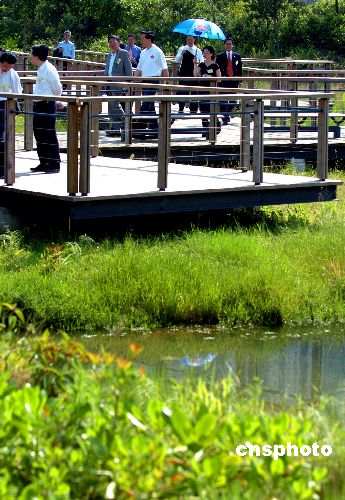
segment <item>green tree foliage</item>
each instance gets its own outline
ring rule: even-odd
[[[0,7],[0,44],[10,48],[22,48],[28,51],[32,43],[43,41],[53,46],[66,28],[70,29],[78,48],[88,48],[105,45],[106,36],[114,32],[123,38],[130,32],[137,34],[143,29],[150,29],[156,31],[157,41],[168,53],[174,53],[183,38],[171,32],[174,25],[184,19],[192,17],[204,17],[220,25],[224,32],[235,37],[237,49],[245,56],[265,55],[280,56],[296,55],[337,57],[344,53],[345,26],[345,0],[330,1],[320,0],[307,4],[299,0],[233,0],[229,2],[222,0],[198,0],[192,4],[179,0],[148,0],[144,2],[137,0],[60,0],[52,3],[47,0],[2,0]],[[221,43],[215,41],[216,49],[221,48]]]

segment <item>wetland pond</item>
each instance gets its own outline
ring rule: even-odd
[[[321,395],[333,396],[341,413],[345,414],[345,325],[333,327],[301,327],[273,329],[267,328],[240,328],[202,327],[184,328],[180,327],[150,331],[141,330],[126,332],[82,336],[81,340],[88,349],[96,352],[102,349],[124,357],[128,356],[130,342],[140,343],[143,349],[136,359],[137,363],[145,368],[146,373],[155,378],[183,380],[187,377],[200,376],[209,380],[231,377],[245,386],[255,379],[261,380],[265,400],[278,403],[284,399],[293,401],[299,396],[311,401]]]

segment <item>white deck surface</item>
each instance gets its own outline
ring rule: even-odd
[[[287,187],[321,184],[318,179],[311,177],[264,173],[263,183],[258,187],[253,184],[253,173],[232,169],[170,163],[168,171],[168,187],[164,194],[190,192],[257,189],[277,189]],[[157,162],[116,158],[102,157],[91,158],[90,180],[91,189],[89,197],[144,196],[155,194],[160,195],[157,186]],[[16,183],[7,189],[15,189],[58,196],[67,196],[67,173],[66,154],[61,154],[61,170],[59,174],[32,173],[29,168],[38,165],[36,152],[18,151],[16,155]],[[338,184],[338,182],[331,180],[330,184]],[[0,186],[4,186],[4,181],[0,180]]]

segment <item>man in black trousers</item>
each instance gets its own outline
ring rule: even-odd
[[[60,96],[62,92],[62,88],[58,73],[55,67],[47,60],[49,49],[47,45],[35,45],[32,49],[31,59],[33,64],[38,67],[36,82],[33,93],[38,97],[34,104],[33,128],[37,146],[37,153],[40,161],[39,165],[30,169],[32,172],[55,173],[60,172],[60,157],[59,146],[56,131],[56,107],[57,105],[55,100],[45,100],[43,96]]]
[[[216,62],[219,66],[223,77],[233,77],[242,76],[242,62],[240,54],[233,51],[234,39],[228,36],[224,42],[225,51],[217,55]],[[225,125],[230,122],[230,118],[229,114],[236,106],[236,101],[220,101],[220,111],[223,116],[223,124]],[[220,87],[231,88],[239,88],[241,81],[222,81],[219,85]]]

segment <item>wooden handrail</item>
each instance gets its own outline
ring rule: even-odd
[[[165,93],[147,96],[140,95],[114,96],[62,96],[58,99],[67,103],[67,139],[67,192],[71,195],[87,195],[90,191],[90,158],[95,154],[91,140],[92,116],[90,109],[95,109],[103,103],[118,100],[125,102],[128,111],[133,103],[153,100],[159,103],[159,143],[157,187],[161,190],[166,189],[168,180],[168,168],[170,153],[170,111],[172,102],[186,101],[192,97],[188,94],[184,95],[171,95],[170,89],[165,86]],[[311,95],[317,99],[318,126],[317,173],[320,180],[325,180],[327,176],[328,148],[328,116],[329,100],[333,94],[322,92],[293,91],[275,92],[257,92],[253,90],[249,92],[238,92],[235,98],[242,102],[242,119],[240,159],[240,165],[243,170],[248,170],[250,161],[250,113],[254,114],[253,159],[253,183],[258,186],[263,180],[264,116],[264,100],[277,100],[286,99],[295,104],[291,113],[297,112],[298,99],[305,98],[309,99]],[[29,109],[28,104],[35,100],[57,100],[56,96],[41,96],[30,94],[11,94],[1,93],[1,96],[6,97],[6,137],[5,180],[6,184],[13,184],[15,180],[15,99],[25,100],[25,109]],[[204,92],[211,92],[197,96],[198,100],[204,100],[216,103],[224,99],[224,93],[215,88],[201,87]],[[232,88],[225,96],[229,99],[233,98]],[[78,128],[80,132],[80,151],[78,151]],[[216,113],[212,117],[216,124]],[[292,120],[295,126],[297,120]],[[194,91],[198,87],[191,87]],[[131,87],[136,87],[132,82]]]

